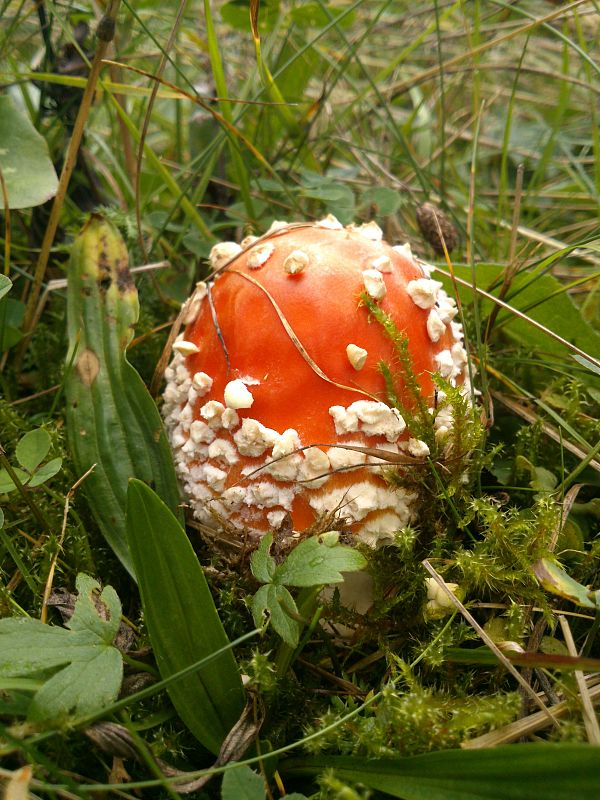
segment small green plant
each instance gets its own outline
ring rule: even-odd
[[[221,800],[264,800],[268,797],[266,785],[264,778],[249,767],[247,766],[240,766],[229,770],[224,774],[222,783],[221,794]],[[294,792],[284,796],[283,800],[307,800],[305,795]]]
[[[274,538],[271,533],[265,535],[251,559],[252,573],[263,585],[252,598],[251,606],[255,624],[261,627],[267,620],[287,645],[295,647],[298,643],[302,627],[307,621],[300,611],[311,607],[314,599],[323,586],[342,582],[345,577],[341,574],[362,570],[366,565],[366,560],[360,552],[339,543],[339,532],[331,531],[304,540],[293,549],[279,566],[269,552]],[[297,605],[287,586],[305,589]]]
[[[51,437],[43,427],[27,432],[16,445],[15,455],[20,467],[10,467],[0,469],[0,494],[7,494],[17,489],[17,484],[14,479],[23,486],[34,488],[45,483],[60,471],[62,464],[62,458],[57,457],[43,463],[51,449]]]
[[[116,699],[121,686],[123,674],[122,656],[113,643],[119,629],[121,614],[121,603],[114,589],[107,585],[101,592],[99,583],[88,575],[79,574],[76,583],[78,594],[73,614],[64,628],[45,624],[39,620],[27,617],[0,619],[0,678],[6,688],[33,693],[27,712],[27,719],[32,722],[64,721],[71,715],[76,717],[96,712],[107,707]],[[9,679],[15,679],[12,686]]]

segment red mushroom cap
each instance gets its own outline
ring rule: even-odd
[[[374,544],[387,540],[413,518],[416,494],[388,486],[381,473],[380,460],[340,445],[376,448],[423,458],[430,452],[425,442],[410,438],[400,412],[386,404],[386,388],[378,363],[397,364],[395,347],[359,297],[365,292],[390,316],[398,330],[407,334],[410,359],[427,405],[433,405],[433,372],[462,383],[466,360],[460,324],[453,322],[456,304],[413,258],[408,246],[390,247],[375,222],[345,228],[331,216],[317,224],[283,225],[277,222],[262,239],[216,245],[210,259],[216,274],[209,284],[199,284],[184,313],[185,332],[174,342],[174,358],[166,372],[165,419],[183,487],[198,519],[209,524],[215,513],[258,537],[290,517],[295,530],[307,529],[321,513],[338,510],[359,539]],[[412,405],[400,374],[395,388],[404,406]]]

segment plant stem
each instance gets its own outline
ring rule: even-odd
[[[300,592],[297,605],[300,618],[311,620],[305,634],[300,642],[296,647],[292,647],[283,641],[279,647],[275,658],[276,672],[278,678],[282,678],[286,673],[289,667],[302,650],[319,620],[321,613],[321,609],[317,603],[317,598],[323,587],[319,586],[316,587],[309,587]]]

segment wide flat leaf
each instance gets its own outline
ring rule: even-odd
[[[37,469],[27,485],[32,488],[43,484],[59,472],[62,466],[62,457],[56,457],[58,458],[52,459]]]
[[[343,582],[344,578],[341,572],[351,572],[363,569],[366,565],[366,560],[362,554],[353,548],[338,544],[336,535],[326,533],[319,537],[311,537],[304,540],[293,549],[282,564],[276,568],[272,582],[288,586],[307,587]]]
[[[128,572],[133,574],[125,523],[128,481],[132,476],[152,484],[176,515],[181,514],[179,489],[171,452],[159,410],[139,374],[126,358],[126,350],[133,337],[139,314],[139,298],[128,268],[129,259],[125,242],[116,227],[98,215],[93,215],[73,242],[68,270],[67,317],[69,348],[65,378],[66,417],[69,446],[76,474],[83,475],[94,466],[81,488],[103,535]]]
[[[507,302],[555,333],[592,355],[597,356],[600,351],[600,335],[585,319],[569,295],[561,290],[561,283],[550,274],[534,276],[529,271],[522,271],[513,279]],[[569,354],[565,347],[548,335],[506,310],[499,310],[494,335],[502,333],[519,344],[531,348],[532,352],[540,352],[563,356]],[[476,271],[477,286],[484,290],[493,285],[492,294],[498,293],[502,277],[502,267],[491,264],[478,264]],[[456,276],[471,283],[471,269],[463,265],[453,265]],[[489,314],[493,305],[492,301],[479,298],[478,303],[483,318]],[[464,303],[470,303],[474,294],[470,288],[460,287],[459,292]],[[442,277],[446,289],[454,293],[450,279]],[[433,277],[439,278],[436,272]]]
[[[289,646],[294,647],[298,644],[300,631],[300,623],[289,614],[299,614],[295,601],[289,592],[283,585],[267,584],[259,588],[252,601],[252,612],[255,623],[259,628],[264,623],[267,616],[274,629]]]
[[[12,287],[12,283],[10,279],[6,276],[0,274],[0,298],[7,294],[11,287]]]
[[[21,329],[23,322],[25,310],[25,305],[22,301],[9,297],[2,297],[2,293],[0,290],[0,351],[4,351],[9,349],[19,342],[23,336]]]
[[[401,800],[529,800],[533,797],[543,800],[573,800],[579,798],[589,800],[600,797],[600,759],[598,749],[592,746],[576,744],[522,744],[479,750],[452,750],[392,760],[329,756],[291,760],[279,767],[283,775],[317,775],[326,769],[333,769],[340,778],[361,784]]]
[[[0,494],[11,492],[16,488],[12,479],[5,469],[0,469]],[[25,472],[17,468],[12,468],[17,478],[22,484],[26,484],[29,479],[29,475]]]
[[[26,115],[20,111],[10,96],[5,94],[0,96],[0,165],[6,186],[9,208],[18,209],[36,206],[45,202],[56,194],[58,179],[50,158],[46,141],[36,130]]]
[[[28,718],[34,721],[66,717],[69,713],[74,713],[78,716],[89,714],[108,706],[116,699],[122,683],[123,669],[122,656],[115,647],[97,646],[94,656],[80,662],[73,662],[49,679],[34,696],[28,711]]]
[[[127,527],[128,543],[143,604],[145,619],[161,677],[165,679],[208,656],[229,643],[218,615],[202,569],[184,530],[175,517],[155,493],[139,480],[130,480],[127,507]],[[172,702],[182,720],[201,743],[213,753],[218,753],[224,738],[240,717],[245,701],[240,675],[233,654],[229,650],[213,662],[196,672],[169,685],[168,689]]]
[[[22,680],[30,676],[40,677],[43,683],[34,695],[28,710],[28,716],[32,721],[63,719],[72,714],[79,716],[95,712],[108,706],[115,700],[121,687],[123,669],[121,653],[112,644],[120,623],[121,603],[112,587],[107,587],[99,594],[99,583],[87,575],[78,575],[76,583],[78,592],[74,613],[69,623],[70,629],[45,624],[33,618],[6,618],[0,620],[0,681],[12,678]]]
[[[265,800],[266,794],[266,786],[263,777],[255,772],[249,766],[242,766],[224,772],[221,793],[221,800]]]
[[[360,195],[360,209],[369,210],[375,206],[377,217],[387,216],[396,212],[404,201],[402,193],[394,189],[387,187],[369,187]]]
[[[257,580],[263,583],[270,583],[275,572],[276,568],[276,562],[269,552],[273,539],[272,533],[267,533],[262,538],[257,549],[251,554],[251,569],[254,576]]]
[[[110,586],[106,586],[99,595],[94,595],[99,586],[95,580],[86,575],[80,574],[77,578],[76,584],[78,596],[74,612],[66,626],[73,631],[90,631],[102,641],[108,644],[112,643],[119,630],[121,610],[121,604],[115,590]]]
[[[84,661],[95,656],[98,638],[86,631],[73,636],[67,629],[42,624],[40,620],[29,618],[0,618],[0,677],[22,677],[43,672],[76,661]]]
[[[47,431],[42,428],[38,428],[27,433],[20,439],[16,447],[16,456],[21,466],[32,473],[41,463],[48,453],[51,445],[51,438]]]

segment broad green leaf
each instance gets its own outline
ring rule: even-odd
[[[109,706],[117,697],[122,681],[123,667],[121,654],[115,647],[97,646],[95,655],[82,662],[73,662],[46,681],[42,687],[33,697],[28,713],[29,719],[36,721],[66,717],[69,713],[74,713],[78,716],[86,715]]]
[[[366,560],[360,552],[352,548],[337,543],[337,536],[332,544],[327,543],[327,533],[319,537],[312,537],[304,540],[292,550],[283,563],[276,568],[273,578],[273,582],[279,584],[300,587],[308,587],[340,582],[344,580],[342,572],[352,572],[362,570],[366,565]]]
[[[523,744],[476,750],[451,750],[398,759],[369,759],[329,756],[291,760],[279,767],[284,776],[317,775],[326,769],[333,769],[341,779],[361,784],[401,800],[530,800],[534,796],[543,800],[569,800],[600,797],[600,761],[597,748],[588,745],[570,744]]]
[[[278,53],[273,72],[277,72],[277,83],[283,96],[290,102],[302,102],[306,100],[306,88],[312,77],[327,68],[327,63],[318,49],[313,47],[309,49],[303,47],[305,40],[303,31],[290,30],[286,39]],[[270,180],[271,186],[264,187],[266,191],[272,193],[281,191],[281,183]]]
[[[8,297],[0,298],[0,350],[4,351],[12,347],[20,341],[23,335],[21,329],[24,317],[25,309],[25,304],[19,300]]]
[[[521,272],[512,281],[508,303],[593,356],[600,352],[600,335],[585,319],[569,295],[561,290],[561,283],[550,274],[540,275],[533,280],[530,272]],[[559,342],[508,311],[501,309],[498,315],[494,335],[502,333],[533,351],[563,355],[568,352]],[[493,283],[496,287],[492,293],[498,292],[502,277],[502,267],[492,264],[478,264],[476,270],[477,286],[487,290]],[[471,269],[463,265],[454,265],[455,275],[471,283]],[[478,302],[483,318],[490,313],[493,303],[480,298]],[[471,288],[460,287],[459,291],[464,303],[468,303],[473,295]],[[452,282],[443,276],[444,287],[453,293]]]
[[[330,22],[330,17],[334,18],[343,13],[346,9],[338,4],[333,3],[329,4],[313,2],[304,2],[295,6],[290,12],[290,16],[295,23],[301,26],[323,28]],[[341,28],[346,28],[353,24],[355,17],[354,12],[345,14],[342,20],[338,23]]]
[[[7,276],[0,274],[0,298],[7,294],[12,286],[12,282]]]
[[[106,587],[100,594],[98,581],[81,574],[77,578],[78,596],[69,626],[72,630],[44,624],[40,620],[29,618],[6,618],[0,620],[0,679],[36,677],[44,681],[33,697],[29,710],[30,720],[63,718],[70,714],[79,716],[100,710],[115,701],[121,686],[123,669],[121,654],[112,644],[120,623],[121,605],[112,587]],[[92,601],[92,593],[97,594],[96,602]]]
[[[51,444],[51,440],[50,436],[46,430],[40,428],[26,433],[19,441],[16,447],[16,456],[22,467],[32,474],[48,454]]]
[[[128,271],[128,252],[123,238],[113,224],[94,214],[73,243],[68,271],[67,312],[69,347],[65,380],[66,417],[70,450],[76,473],[82,475],[94,467],[84,482],[82,490],[104,537],[129,573],[134,572],[127,545],[126,516],[128,480],[134,476],[152,484],[176,515],[182,518],[179,489],[171,452],[159,410],[138,372],[127,360],[126,349],[132,338],[139,314],[139,300],[137,291]]]
[[[265,800],[266,794],[266,788],[264,778],[255,772],[249,766],[241,766],[238,768],[231,769],[224,773],[223,777],[221,793],[221,800]]]
[[[2,528],[4,524],[4,513],[2,509],[0,507],[0,528]]]
[[[58,184],[57,176],[49,156],[46,140],[37,132],[26,115],[21,112],[8,94],[0,95],[0,165],[6,186],[9,208],[18,209],[40,205],[55,195]]]
[[[399,191],[391,189],[388,187],[370,187],[363,192],[360,197],[360,206],[361,210],[369,210],[374,207],[376,217],[387,216],[396,212],[402,204],[403,200],[403,195]]]
[[[31,487],[36,487],[46,482],[60,471],[62,464],[62,457],[58,457],[51,460],[37,469],[28,484]]]
[[[145,618],[160,674],[165,679],[227,645],[228,641],[217,612],[202,569],[184,530],[167,506],[141,481],[132,479],[129,484],[127,504],[127,533],[130,552],[140,591]],[[245,701],[240,675],[233,654],[228,650],[215,661],[191,675],[170,684],[168,689],[171,700],[182,720],[201,743],[213,753],[218,753],[223,740],[241,715]]]
[[[270,533],[266,533],[260,541],[259,547],[252,553],[251,560],[251,569],[255,578],[262,583],[270,583],[276,570],[276,561],[270,556],[269,552],[274,536]]]
[[[596,608],[596,603],[592,600],[590,590],[569,576],[568,573],[557,564],[549,559],[542,558],[533,565],[533,570],[538,580],[544,589],[556,595],[566,599],[580,606],[590,608]]]
[[[77,578],[76,585],[78,593],[78,599],[72,616],[66,626],[73,631],[91,631],[102,641],[108,644],[112,643],[119,630],[121,611],[121,604],[115,590],[110,586],[106,586],[99,595],[97,594],[98,584],[94,579],[81,573]]]
[[[519,454],[514,461],[518,471],[528,471],[531,477],[530,486],[538,492],[545,493],[551,492],[556,486],[558,482],[558,478],[551,472],[545,468],[534,465],[523,455]]]
[[[0,677],[23,677],[43,672],[67,664],[72,660],[82,661],[95,655],[96,637],[86,635],[73,635],[67,629],[46,625],[36,619],[24,617],[0,619]]]
[[[13,719],[26,716],[31,702],[31,695],[20,691],[0,692],[0,715]]]
[[[226,23],[234,29],[250,32],[250,26],[249,5],[248,0],[232,0],[223,5],[220,10],[221,16]],[[279,0],[263,0],[260,4],[260,11],[258,21],[260,34],[264,34],[272,30],[279,17],[280,5]]]
[[[333,181],[322,182],[314,186],[309,186],[302,189],[301,193],[304,197],[319,200],[324,204],[326,212],[334,214],[344,225],[350,223],[353,219],[355,211],[355,203],[354,194],[349,186]]]
[[[11,492],[16,488],[14,482],[5,469],[0,469],[0,494]],[[17,468],[12,468],[18,480],[23,484],[27,484],[30,476],[25,472]]]
[[[287,589],[283,586],[272,584],[268,584],[261,587],[255,595],[252,601],[252,611],[255,624],[258,628],[263,625],[266,616],[276,632],[289,646],[294,647],[298,644],[300,632],[300,623],[291,617],[289,612],[298,615],[298,610],[293,598]]]

